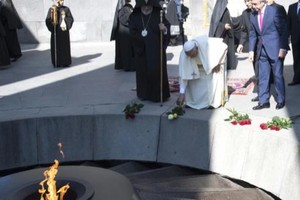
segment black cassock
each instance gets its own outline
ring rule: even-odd
[[[71,28],[73,24],[74,19],[69,8],[65,6],[58,6],[57,9],[58,23],[55,27],[52,23],[51,18],[51,9],[50,7],[46,18],[46,25],[48,29],[51,33],[51,55],[52,63],[54,67],[66,67],[70,65],[72,61],[71,60],[70,38],[69,31]],[[65,17],[66,29],[67,30],[63,31],[60,26],[62,22],[61,13],[63,10],[65,13]]]
[[[6,43],[5,39],[6,35],[6,33],[1,21],[0,22],[0,66],[5,66],[10,64],[10,59],[9,54]],[[2,10],[3,6],[2,8],[2,4],[0,1],[0,16],[1,14]]]
[[[0,22],[0,66],[5,66],[10,64],[10,59],[9,54],[6,43],[5,39],[6,35],[5,30],[3,26],[1,20]],[[1,1],[0,3],[0,14],[1,12]]]
[[[17,29],[19,29],[23,28],[23,26],[21,22],[21,20],[11,0],[1,0],[2,4],[3,4],[3,8],[1,12],[0,17],[6,33],[6,38],[5,38],[10,57],[11,58],[16,58],[16,59],[22,56],[21,50],[17,34]]]
[[[9,54],[6,43],[5,39],[6,35],[4,28],[0,20],[0,66],[5,66],[10,64],[10,59]]]
[[[214,7],[211,19],[210,27],[209,32],[209,37],[216,37],[223,38],[223,42],[227,44],[228,45],[227,58],[227,69],[236,69],[237,65],[237,63],[235,55],[234,36],[233,25],[231,19],[230,13],[227,7],[228,1],[226,0],[217,0],[217,1]],[[232,29],[227,30],[225,29],[225,25],[226,23],[230,24],[232,28]]]
[[[133,50],[129,29],[129,19],[130,15],[132,12],[133,8],[131,4],[126,4],[119,9],[119,5],[117,5],[116,12],[113,25],[112,34],[111,40],[115,40],[115,69],[123,69],[126,71],[134,71],[135,69],[133,62]],[[123,1],[119,1],[119,3],[121,2]]]
[[[160,9],[157,7],[153,7],[152,14],[146,15],[146,16],[141,13],[140,9],[135,9],[131,15],[130,20],[130,31],[132,38],[134,49],[134,64],[136,68],[136,73],[137,95],[141,100],[147,100],[155,102],[159,102],[161,95],[160,77],[161,67],[160,60],[161,56],[160,49],[160,32],[159,28],[160,18]],[[169,88],[168,78],[166,65],[166,48],[168,43],[169,29],[170,25],[164,20],[164,24],[168,26],[168,34],[164,35],[163,42],[164,43],[163,47],[162,60],[163,60],[162,65],[163,76],[162,81],[162,100],[165,101],[170,97]],[[147,30],[147,36],[143,37],[142,32],[144,29]]]

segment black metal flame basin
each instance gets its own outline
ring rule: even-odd
[[[62,186],[68,183],[70,187],[64,197],[65,200],[97,200],[101,199],[110,200],[132,200],[133,196],[133,189],[131,183],[125,176],[110,170],[97,167],[81,166],[59,166],[57,175],[55,179],[57,183],[56,185],[58,190]],[[44,179],[43,172],[50,168],[38,168],[17,173],[6,176],[0,178],[0,196],[5,200],[40,200],[40,195],[37,190],[42,187],[38,184]]]

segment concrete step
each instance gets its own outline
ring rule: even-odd
[[[137,190],[138,197],[142,200],[272,200],[274,199],[270,197],[264,193],[257,189],[218,189],[219,190],[211,189],[203,189],[202,191],[194,192],[174,192],[166,191],[162,192],[152,191]]]
[[[115,171],[124,175],[128,175],[129,176],[131,174],[141,172],[152,169],[141,163],[135,162],[131,161],[133,162],[128,162],[118,165],[112,167],[109,169]]]
[[[134,183],[138,189],[162,191],[166,190],[185,191],[198,191],[199,189],[206,188],[211,188],[220,189],[224,188],[230,189],[228,188],[235,189],[242,189],[243,187],[233,182],[218,175],[214,174],[209,174],[211,175],[202,175],[182,176],[176,176],[165,178],[152,178],[136,180]]]
[[[196,175],[197,173],[193,170],[192,169],[175,166],[166,166],[168,167],[164,167],[156,169],[152,169],[145,171],[133,173],[126,176],[133,182],[135,182],[135,180],[139,180],[156,179],[166,178],[183,176]]]

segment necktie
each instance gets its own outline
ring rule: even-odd
[[[297,17],[300,22],[300,4],[298,4],[297,13]]]
[[[262,30],[263,22],[263,13],[261,12],[259,12],[259,26],[260,30]]]

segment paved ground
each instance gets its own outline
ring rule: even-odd
[[[135,72],[114,71],[114,42],[108,42],[106,43],[72,43],[72,51],[73,63],[71,67],[67,68],[53,68],[50,59],[49,44],[31,45],[22,45],[23,56],[8,69],[0,70],[0,121],[5,121],[13,119],[32,117],[36,116],[80,114],[88,112],[96,106],[119,104],[122,106],[130,102],[137,101],[135,91],[131,90],[135,87]],[[252,107],[257,105],[249,100],[257,94],[250,92],[246,95],[231,95],[225,106],[227,108],[234,108],[239,111],[259,116],[270,117],[275,115],[282,116],[296,116],[300,114],[300,109],[298,102],[300,91],[298,86],[286,86],[287,99],[286,106],[283,110],[275,110],[276,103],[272,96],[270,101],[271,108],[253,112]],[[237,70],[232,70],[228,72],[228,77],[233,78],[251,78],[254,73],[251,65],[247,59],[247,54],[240,54],[238,57],[238,65]],[[177,76],[178,64],[178,56],[182,46],[168,47],[168,70],[169,76]],[[285,62],[285,71],[286,84],[291,81],[292,75],[292,58],[290,51]],[[172,93],[171,99],[163,105],[174,106],[178,93]],[[154,104],[150,102],[142,102],[145,104]],[[199,115],[204,112],[200,110]]]

